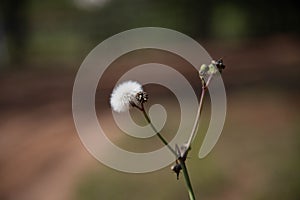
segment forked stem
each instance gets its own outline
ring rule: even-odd
[[[146,120],[150,125],[153,130],[159,138],[169,149],[175,156],[177,160],[178,160],[182,170],[185,180],[189,195],[190,200],[195,200],[195,197],[190,179],[188,173],[187,166],[186,168],[185,159],[187,158],[183,158],[180,154],[179,152],[179,156],[176,152],[168,143],[160,133],[155,127],[152,123],[148,115],[145,110],[144,105],[142,102],[141,107],[135,106],[140,110],[141,110]]]

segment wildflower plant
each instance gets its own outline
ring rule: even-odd
[[[190,200],[194,200],[195,196],[191,182],[186,164],[186,160],[189,153],[191,149],[193,140],[195,137],[198,128],[205,96],[208,86],[213,79],[214,76],[220,75],[225,67],[222,58],[216,61],[212,60],[212,62],[208,65],[204,64],[200,66],[199,72],[199,76],[201,83],[201,91],[199,104],[195,121],[190,135],[188,141],[183,144],[176,144],[175,146],[171,146],[167,141],[161,134],[154,125],[144,107],[144,104],[147,103],[148,98],[148,94],[144,91],[141,84],[135,81],[130,80],[122,83],[116,86],[113,90],[110,99],[110,103],[112,110],[118,113],[127,111],[128,109],[135,108],[139,110],[143,113],[145,119],[154,131],[156,136],[161,140],[163,144],[167,146],[170,151],[174,154],[174,165],[170,168],[176,175],[178,180],[181,172],[183,174],[188,192]]]
[[[111,95],[110,102],[112,109],[116,112],[122,112],[126,111],[132,106],[138,106],[143,102],[140,95],[144,93],[143,92],[142,85],[137,82],[133,81],[128,81],[119,85],[115,88],[114,89]],[[145,99],[146,103],[147,99]]]

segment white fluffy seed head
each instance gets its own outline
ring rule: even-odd
[[[143,92],[142,85],[135,81],[127,81],[120,84],[113,89],[113,91],[111,95],[110,102],[112,109],[117,112],[123,112],[129,109],[132,103],[138,104],[136,97],[136,96],[139,92]]]

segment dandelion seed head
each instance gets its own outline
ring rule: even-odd
[[[139,103],[136,97],[138,93],[139,93],[143,92],[142,85],[135,81],[127,81],[120,84],[114,88],[112,94],[111,93],[110,103],[113,110],[117,112],[123,112],[129,109],[132,104],[134,104],[138,105]]]

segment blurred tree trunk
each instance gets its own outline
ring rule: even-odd
[[[1,10],[3,21],[2,19],[3,25],[3,29],[2,33],[4,38],[4,42],[8,53],[8,65],[11,67],[24,68],[26,61],[26,49],[28,38],[28,19],[27,0],[3,0],[2,3]]]

